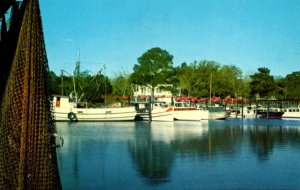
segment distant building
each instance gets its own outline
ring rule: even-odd
[[[147,86],[143,85],[139,85],[133,84],[132,87],[133,87],[134,97],[134,101],[147,101],[150,99],[151,95],[151,88]],[[154,96],[155,100],[166,102],[168,104],[170,104],[171,103],[172,93],[169,91],[164,90],[163,87],[169,86],[171,85],[158,85],[154,90]]]

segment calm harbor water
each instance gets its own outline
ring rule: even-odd
[[[224,121],[188,122],[119,122],[57,123],[58,134],[64,138],[64,145],[57,152],[59,167],[62,183],[64,189],[199,189],[300,189],[300,121],[276,120],[237,120],[233,119]]]

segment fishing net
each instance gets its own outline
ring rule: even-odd
[[[20,16],[22,15],[24,9],[20,10],[19,7],[20,3],[17,2],[12,0],[0,0],[0,17],[1,21],[0,26],[1,24],[0,43],[0,99],[2,99],[2,97],[6,82],[8,77],[15,51],[18,38],[20,30],[21,21]],[[6,10],[11,6],[11,16],[8,24],[6,24],[6,19],[5,14]],[[1,106],[0,109],[1,111]]]
[[[22,22],[12,64],[5,87],[1,103],[0,118],[0,189],[61,189],[61,185],[58,170],[56,154],[55,135],[55,126],[51,111],[47,80],[48,66],[41,19],[38,0],[23,0],[24,12],[22,18]]]

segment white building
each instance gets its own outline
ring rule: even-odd
[[[137,101],[148,101],[151,96],[151,88],[147,86],[132,84],[134,95],[134,100]],[[171,104],[172,93],[169,91],[164,90],[162,87],[166,86],[170,86],[168,85],[158,85],[154,90],[154,96],[156,100],[166,102],[167,104]]]

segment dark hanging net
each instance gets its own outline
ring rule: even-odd
[[[55,128],[51,111],[47,80],[48,66],[38,0],[23,0],[24,12],[16,49],[1,102],[0,119],[0,189],[52,189],[61,189],[61,185],[58,170],[54,132]]]

